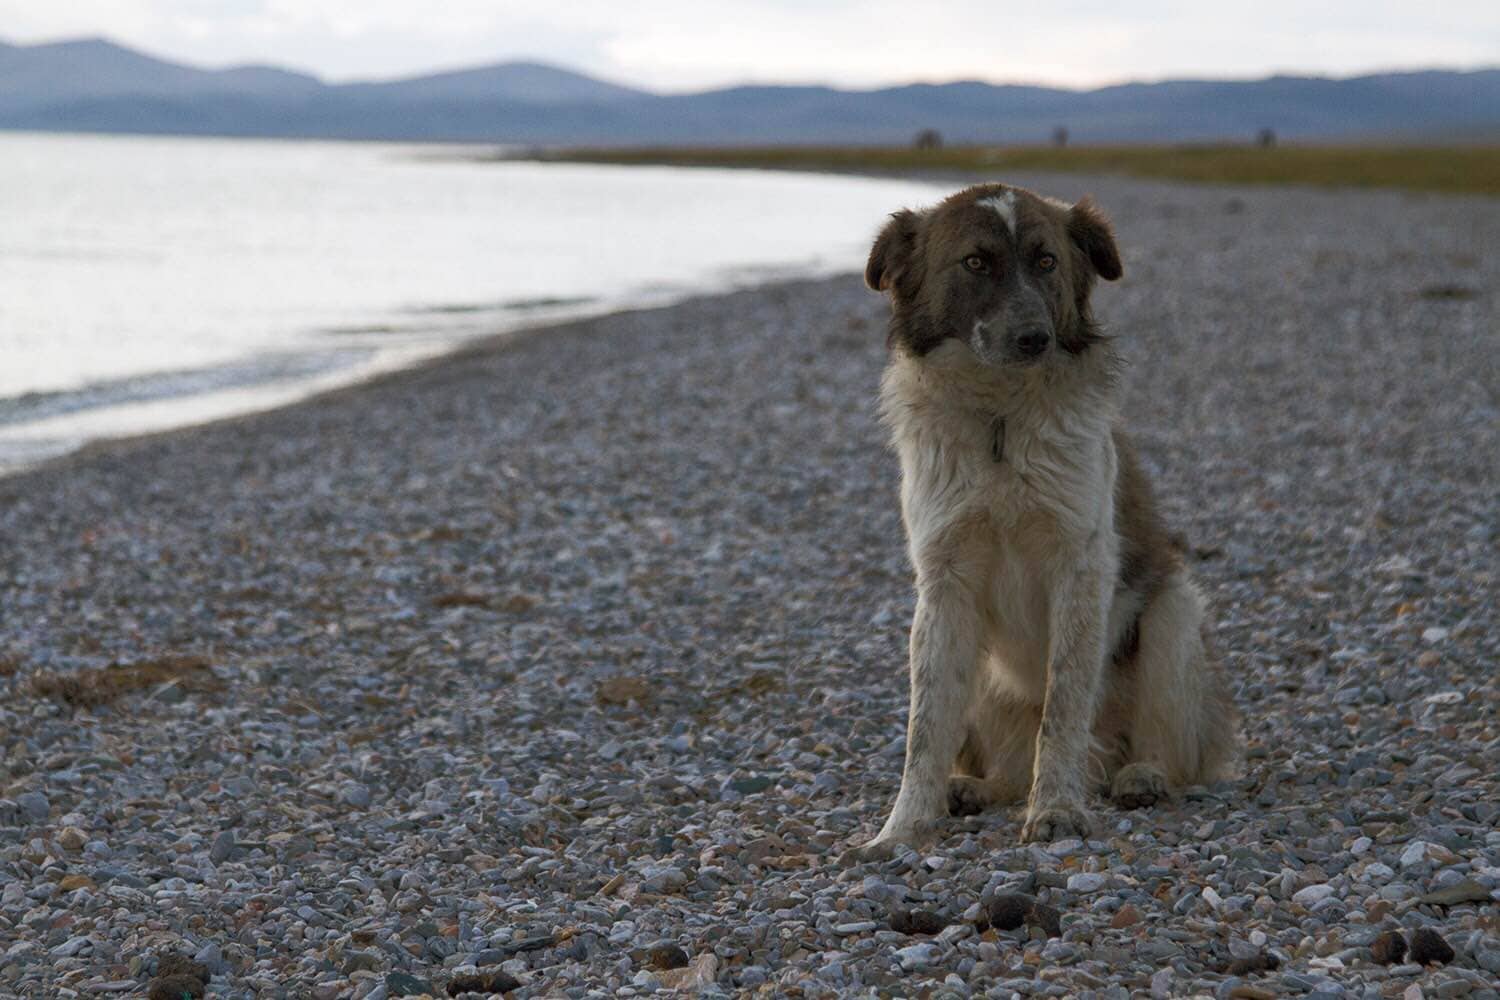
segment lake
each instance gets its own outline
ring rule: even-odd
[[[798,276],[858,269],[883,218],[899,206],[934,202],[940,189],[912,181],[779,172],[475,161],[473,149],[421,145],[0,133],[0,471],[13,470],[95,439],[153,431],[271,407],[450,350],[469,339],[545,322]]]

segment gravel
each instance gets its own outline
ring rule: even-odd
[[[1102,180],[1087,184],[1118,222],[1128,279],[1101,292],[1100,309],[1129,356],[1125,407],[1169,518],[1188,536],[1247,723],[1246,773],[1145,812],[1098,806],[1098,839],[1022,847],[1014,809],[967,819],[889,863],[841,866],[841,851],[876,832],[896,790],[903,751],[906,635],[913,604],[896,507],[896,468],[874,419],[884,308],[854,277],[791,283],[553,328],[271,414],[98,448],[0,483],[0,995],[37,997],[143,994],[173,953],[204,965],[209,997],[387,997],[511,987],[510,996],[628,996],[664,991],[807,996],[1409,996],[1500,997],[1500,699],[1496,602],[1500,201],[1403,194],[1219,188]],[[1379,948],[1385,931],[1398,931],[1429,964]],[[1086,184],[1067,177],[1034,183],[1071,198]]]

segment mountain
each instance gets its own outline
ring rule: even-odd
[[[1387,73],[1345,79],[1281,76],[1252,81],[1181,80],[1129,84],[1084,91],[966,81],[857,90],[815,86],[740,86],[690,94],[660,95],[535,62],[512,62],[394,80],[328,84],[313,76],[261,65],[212,71],[166,62],[99,38],[26,46],[0,44],[0,128],[182,134],[464,141],[540,144],[905,144],[920,129],[938,129],[948,142],[1045,143],[1056,127],[1066,127],[1076,142],[1245,141],[1266,127],[1288,140],[1500,141],[1500,70]]]
[[[589,103],[613,103],[649,97],[647,92],[613,84],[549,65],[527,62],[509,62],[485,67],[420,76],[393,81],[352,84],[339,89],[346,93],[403,101],[461,101],[484,100],[550,105]]]
[[[203,70],[165,62],[96,37],[48,44],[0,47],[0,116],[95,100],[116,100],[121,98],[189,100],[216,95],[238,95],[257,98],[280,98],[313,92],[324,86],[314,77],[277,68],[249,66],[215,71]]]

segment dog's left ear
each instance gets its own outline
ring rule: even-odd
[[[1068,216],[1067,229],[1069,236],[1085,255],[1098,275],[1106,280],[1113,281],[1119,279],[1124,272],[1110,224],[1092,199],[1086,196],[1071,208]]]

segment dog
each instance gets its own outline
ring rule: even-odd
[[[1089,835],[1088,792],[1098,789],[1127,809],[1152,805],[1182,787],[1230,775],[1238,758],[1238,714],[1210,647],[1205,603],[1154,505],[1149,483],[1117,419],[1118,354],[1093,317],[1089,299],[1097,279],[1117,280],[1123,270],[1111,225],[1090,198],[1070,206],[1006,184],[986,184],[965,189],[926,211],[897,211],[880,232],[867,259],[866,284],[889,295],[892,311],[879,406],[902,469],[901,506],[918,596],[910,640],[910,702],[903,774],[895,804],[877,837],[852,852],[854,861],[888,857],[896,844],[920,842],[949,815],[969,815],[1003,802],[1026,802],[1020,838],[1034,842]]]

